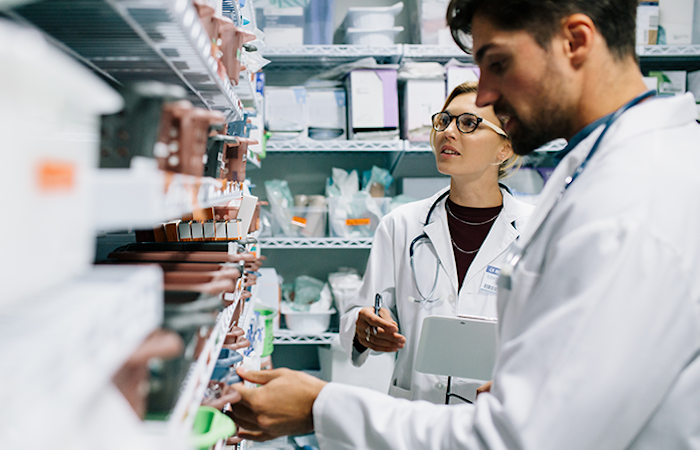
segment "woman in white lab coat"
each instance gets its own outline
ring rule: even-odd
[[[491,107],[481,108],[475,106],[477,83],[463,83],[450,94],[441,112],[433,116],[431,140],[439,171],[451,177],[450,187],[425,200],[403,205],[386,216],[377,228],[362,287],[354,300],[345,306],[340,326],[340,340],[356,366],[363,365],[371,351],[398,352],[389,392],[391,396],[445,403],[447,377],[419,373],[413,370],[423,319],[431,315],[454,316],[459,314],[496,317],[496,279],[507,248],[519,237],[533,208],[515,199],[499,182],[517,162],[508,139]],[[467,399],[473,399],[480,380],[452,379],[452,392]],[[375,294],[382,295],[383,306],[378,317],[374,312]]]

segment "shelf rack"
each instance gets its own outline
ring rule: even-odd
[[[402,59],[406,59],[418,62],[437,62],[443,64],[451,59],[455,59],[464,63],[475,63],[472,55],[467,54],[455,46],[422,45],[414,44],[403,44],[402,49]]]
[[[290,237],[260,237],[259,242],[261,249],[329,249],[333,248],[338,249],[370,249],[372,244],[372,237],[352,238],[340,238],[334,237],[312,238]]]
[[[156,169],[134,168],[130,169],[101,169],[93,171],[91,182],[94,193],[93,200],[93,208],[97,230],[108,231],[139,227],[150,227],[157,223],[177,218],[198,208],[204,208],[224,204],[241,197],[241,192],[222,193],[220,180],[209,178],[167,173]]]
[[[387,141],[364,141],[342,140],[314,141],[315,140],[267,141],[266,152],[334,152],[338,151],[371,152],[401,152],[430,153],[432,152],[429,142],[414,142],[405,140]],[[548,143],[536,150],[538,152],[555,152],[564,148],[567,142],[563,139],[559,139]]]
[[[339,333],[325,332],[314,334],[310,334],[300,333],[285,329],[279,329],[274,332],[274,337],[273,344],[276,345],[304,344],[309,345],[325,344],[330,345],[338,334]]]
[[[365,57],[374,57],[381,64],[395,64],[399,62],[403,53],[402,45],[381,46],[326,45],[311,45],[295,47],[266,47],[261,51],[264,57],[274,62],[266,67],[266,71],[282,70],[286,71],[304,69],[310,67],[330,68],[342,64],[352,62]]]
[[[107,78],[120,83],[147,80],[153,80],[180,85],[186,88],[192,101],[197,105],[222,111],[226,114],[229,121],[242,120],[242,104],[229,80],[219,77],[215,60],[211,56],[211,43],[199,20],[192,2],[187,0],[96,0],[92,1],[70,0],[55,0],[21,6],[16,10],[17,14],[36,26],[73,51],[84,62]]]

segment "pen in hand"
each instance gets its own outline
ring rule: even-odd
[[[382,306],[382,298],[381,294],[377,293],[375,297],[375,301],[374,308],[375,315],[379,316],[379,313]],[[375,336],[377,333],[377,328],[373,326],[373,332]]]

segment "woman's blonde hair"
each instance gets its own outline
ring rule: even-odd
[[[503,163],[499,165],[498,172],[498,179],[502,179],[511,175],[520,168],[522,161],[521,157],[514,153],[511,157],[503,161]],[[478,82],[465,82],[455,87],[446,100],[442,108],[443,112],[455,98],[460,95],[473,93],[476,94],[478,89]],[[433,152],[436,152],[436,141],[437,133],[433,127],[430,134],[430,144]],[[510,137],[502,137],[509,142],[510,142]]]

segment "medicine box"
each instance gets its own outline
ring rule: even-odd
[[[399,126],[397,75],[396,69],[358,69],[350,72],[346,78],[346,84],[348,96],[348,131],[351,139],[354,132],[359,131],[382,130],[396,130]]]
[[[341,88],[318,88],[314,89],[307,89],[306,94],[308,113],[308,123],[309,137],[315,139],[347,139],[347,122],[346,99],[345,89]]]
[[[428,142],[432,128],[431,119],[432,115],[441,110],[445,100],[445,79],[436,79],[424,80],[416,79],[414,80],[407,80],[403,89],[401,107],[402,114],[401,127],[401,138],[413,141]]]
[[[636,35],[636,45],[656,45],[657,41],[659,20],[659,8],[658,4],[645,3],[638,5],[637,10]]]

